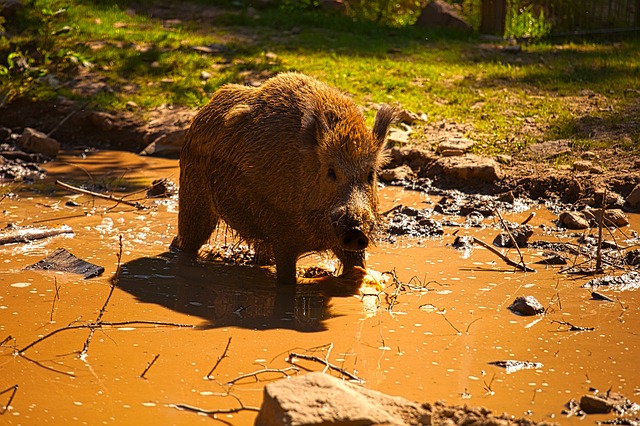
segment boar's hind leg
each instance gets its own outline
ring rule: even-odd
[[[355,266],[365,268],[365,251],[349,251],[337,249],[333,249],[334,253],[339,260],[342,264],[342,274],[348,274],[351,269]]]

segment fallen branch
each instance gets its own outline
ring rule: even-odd
[[[196,325],[187,324],[153,321],[138,320],[136,321],[104,322],[73,325],[70,325],[56,329],[32,342],[26,346],[16,351],[16,354],[21,355],[29,349],[45,340],[61,332],[70,330],[83,329],[94,329],[112,328],[130,325],[150,325],[185,328],[194,328]]]
[[[170,404],[175,408],[198,413],[207,415],[228,414],[232,414],[237,413],[243,411],[249,411],[260,412],[260,407],[246,406],[242,405],[236,408],[222,409],[214,409],[210,410],[197,407],[185,404]]]
[[[352,380],[362,383],[364,383],[364,380],[351,373],[346,370],[331,363],[327,360],[313,355],[308,355],[290,352],[286,361],[290,363],[295,364],[294,360],[292,359],[297,358],[315,362],[325,365],[326,367],[343,375],[347,377]]]
[[[55,228],[44,227],[34,228],[24,228],[16,227],[14,228],[8,227],[1,231],[0,232],[0,245],[15,243],[22,243],[57,235],[73,233],[72,228],[66,225],[62,225],[61,227]]]
[[[492,247],[488,244],[473,236],[473,242],[476,243],[494,253],[509,265],[519,269],[525,272],[536,272],[535,269],[530,268],[523,264],[517,263],[511,260],[496,249]]]
[[[56,185],[73,192],[89,195],[99,198],[124,204],[134,207],[139,210],[146,209],[147,207],[138,202],[133,202],[125,200],[123,197],[116,197],[112,195],[107,195],[91,191],[81,188],[70,185],[60,181],[56,180],[55,183]]]
[[[287,377],[291,377],[286,371],[293,371],[298,372],[301,370],[297,367],[293,366],[291,367],[287,367],[283,369],[279,369],[267,368],[250,373],[244,374],[237,377],[227,382],[226,385],[232,385],[241,380],[250,377],[254,377],[258,381],[257,377],[259,374],[270,373],[278,373],[282,374]]]

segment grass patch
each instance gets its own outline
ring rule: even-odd
[[[179,3],[148,1],[139,2],[30,0],[22,14],[8,24],[6,36],[0,38],[0,102],[7,104],[19,97],[47,100],[60,95],[77,99],[91,99],[93,107],[112,111],[135,107],[142,113],[165,103],[196,108],[202,106],[216,89],[227,82],[249,83],[281,71],[294,70],[310,74],[353,95],[357,103],[364,106],[380,103],[396,103],[409,110],[429,114],[428,126],[443,120],[465,124],[469,137],[480,142],[475,151],[485,154],[516,153],[530,143],[551,139],[572,138],[584,149],[599,149],[613,146],[631,153],[639,151],[640,133],[637,121],[640,99],[640,43],[636,38],[614,43],[575,42],[556,45],[548,43],[525,45],[520,52],[511,53],[500,43],[486,43],[473,36],[443,32],[426,32],[410,27],[394,28],[311,11],[274,7],[257,11],[228,2]],[[427,142],[418,128],[414,134],[417,143]]]

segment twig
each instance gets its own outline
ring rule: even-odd
[[[322,358],[313,355],[309,355],[301,354],[293,352],[289,352],[287,362],[294,364],[296,363],[292,359],[297,358],[315,362],[320,363],[332,370],[338,372],[352,380],[362,383],[364,382],[364,380],[351,373],[346,370],[335,365]]]
[[[593,327],[586,327],[576,326],[566,321],[562,320],[554,320],[550,321],[553,323],[557,323],[563,325],[565,325],[569,327],[568,331],[593,331],[596,329]]]
[[[595,272],[598,273],[602,272],[602,255],[603,225],[606,208],[606,197],[607,193],[606,188],[603,194],[603,198],[601,207],[600,212],[600,216],[598,226],[598,235],[597,248],[596,261]]]
[[[207,379],[209,379],[211,375],[218,366],[222,360],[223,359],[227,357],[227,353],[232,339],[233,338],[229,337],[225,348],[222,354],[217,359],[216,363],[205,377]]]
[[[469,330],[472,324],[476,322],[477,321],[481,320],[481,318],[477,318],[475,319],[471,322],[468,325],[466,329],[465,334],[467,335],[469,334]]]
[[[53,319],[56,306],[56,302],[60,300],[59,291],[60,287],[57,282],[57,277],[54,277],[54,285],[55,291],[52,303],[52,306],[50,314],[50,322],[54,322]]]
[[[107,195],[91,191],[64,183],[60,181],[56,180],[55,183],[56,185],[73,192],[89,195],[100,198],[128,205],[140,210],[148,208],[147,207],[138,202],[132,202],[125,200],[121,197],[116,197],[112,195]]]
[[[117,255],[117,263],[116,274],[111,284],[110,290],[104,303],[94,323],[92,323],[99,326],[101,324],[103,315],[106,311],[107,306],[111,298],[119,279],[122,255],[123,250],[122,235],[119,235],[119,251]],[[91,340],[95,331],[96,327],[92,327],[86,340],[83,348],[79,355],[80,359],[86,356]]]
[[[111,328],[114,327],[118,327],[128,325],[151,325],[175,327],[183,327],[194,328],[195,326],[191,324],[187,324],[155,321],[135,320],[137,321],[104,322],[104,320],[98,324],[94,323],[73,325],[69,325],[56,329],[32,342],[26,346],[16,351],[16,354],[22,355],[26,351],[34,346],[51,337],[61,332],[70,330],[83,329],[101,329],[107,327]]]
[[[524,260],[524,258],[517,242],[513,236],[508,225],[504,220],[501,215],[497,207],[494,211],[498,217],[500,221],[503,228],[504,228],[508,235],[512,243],[516,249],[520,258],[520,262],[524,268],[526,268],[526,264]]]
[[[19,386],[20,385],[16,384],[0,392],[0,395],[10,392],[12,392],[7,403],[4,407],[0,415],[5,414],[10,408],[10,406],[17,392]]]
[[[250,377],[254,377],[258,382],[258,375],[265,373],[278,373],[282,374],[287,377],[291,377],[286,371],[292,371],[299,372],[300,370],[297,366],[291,366],[293,367],[288,367],[281,369],[266,368],[261,370],[258,370],[254,372],[241,375],[227,382],[226,385],[232,385],[241,380]]]
[[[145,378],[145,376],[148,371],[154,364],[157,360],[159,358],[160,354],[156,354],[153,359],[153,360],[149,362],[144,370],[139,377],[141,378]]]
[[[526,224],[536,216],[536,214],[535,212],[531,212],[527,218],[522,222],[521,221],[521,225],[525,225]]]
[[[237,413],[243,411],[249,411],[260,412],[260,407],[246,406],[242,405],[236,408],[222,409],[211,409],[213,410],[204,409],[186,404],[173,404],[174,407],[180,409],[207,415],[228,414],[232,414]]]
[[[0,235],[0,245],[15,243],[22,243],[58,235],[73,233],[72,228],[66,225],[55,228],[44,227],[32,228],[21,228],[10,230],[12,229],[4,230]]]
[[[483,381],[484,386],[482,387],[485,389],[486,393],[485,395],[494,395],[495,393],[496,392],[492,390],[492,385],[494,381],[495,377],[495,373],[494,373],[489,383],[487,385],[486,381]]]
[[[461,331],[449,320],[448,319],[445,314],[446,310],[442,309],[444,310],[439,310],[438,313],[442,315],[446,322],[456,331],[458,335],[462,335]]]
[[[473,242],[478,244],[487,249],[499,257],[509,265],[519,269],[525,272],[536,272],[535,269],[526,266],[526,265],[514,262],[500,252],[483,241],[473,236]]]

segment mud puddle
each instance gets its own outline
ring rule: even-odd
[[[478,219],[481,225],[465,223],[465,218],[447,218],[441,235],[433,237],[396,236],[393,242],[383,241],[369,253],[368,266],[378,272],[393,271],[401,287],[390,278],[383,293],[370,289],[356,296],[330,296],[309,285],[282,292],[275,288],[271,272],[263,268],[230,266],[215,262],[189,263],[166,251],[177,229],[176,198],[145,199],[146,188],[158,177],[178,181],[178,161],[143,157],[121,152],[71,154],[47,165],[48,179],[2,201],[2,225],[69,225],[75,233],[0,247],[0,391],[18,386],[9,408],[0,417],[7,424],[123,424],[176,424],[211,423],[209,416],[192,412],[187,407],[215,410],[247,408],[239,412],[217,414],[218,418],[231,424],[251,424],[261,403],[263,386],[270,381],[309,370],[324,371],[325,365],[299,359],[294,366],[286,360],[291,352],[316,356],[364,380],[364,386],[414,400],[487,407],[495,412],[568,424],[608,420],[614,415],[589,415],[586,420],[561,414],[565,404],[593,389],[616,392],[638,400],[640,373],[636,367],[640,324],[638,290],[600,289],[611,301],[592,299],[591,289],[581,287],[593,277],[557,273],[563,266],[538,265],[544,250],[532,248],[521,249],[525,262],[538,272],[518,272],[481,246],[459,251],[451,246],[457,236],[469,235],[490,244],[498,232],[492,219]],[[88,279],[67,273],[24,270],[60,247],[106,270],[101,276]],[[150,208],[145,209],[64,191],[52,185],[55,179],[77,184],[92,181],[95,188],[140,193],[132,197]],[[382,211],[400,204],[418,209],[432,209],[438,200],[416,192],[388,186],[380,191]],[[534,296],[545,309],[545,315],[519,316],[507,309],[518,296]],[[531,207],[537,214],[529,223],[535,230],[531,240],[546,239],[555,216],[540,207]],[[330,270],[333,260],[311,255],[301,262],[303,266],[320,265]],[[505,220],[520,222],[530,214],[531,208],[504,214]],[[523,361],[526,368],[511,372],[502,361]],[[625,233],[640,229],[640,217],[632,216]],[[4,409],[13,391],[0,394],[0,409]],[[213,246],[231,242],[228,236],[217,234]],[[572,331],[569,325],[594,329],[590,331]],[[118,283],[110,296],[113,279]],[[515,248],[507,252],[515,260]]]

